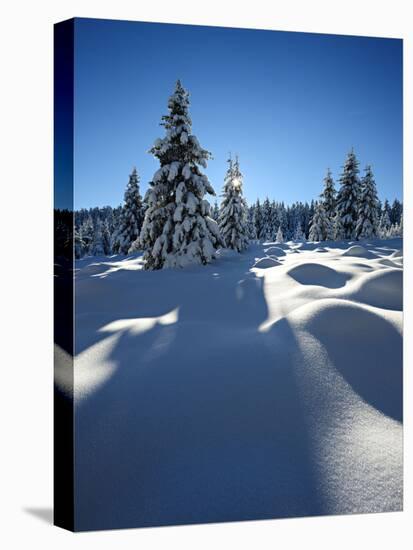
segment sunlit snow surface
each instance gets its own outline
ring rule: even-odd
[[[221,250],[216,261],[205,267],[145,272],[139,255],[105,258],[86,258],[77,262],[75,291],[76,307],[75,415],[76,529],[93,529],[328,514],[392,511],[402,509],[402,239],[355,243],[255,243],[243,254]],[[65,375],[59,371],[59,379],[64,390]]]

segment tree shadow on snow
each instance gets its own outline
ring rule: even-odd
[[[290,350],[297,348],[293,332],[286,321],[276,323],[268,333],[260,333],[258,327],[269,317],[262,279],[244,268],[246,263],[234,257],[230,261],[220,260],[209,266],[178,271],[136,272],[136,278],[119,273],[93,283],[94,290],[101,293],[100,305],[104,323],[123,318],[154,318],[177,309],[177,321],[166,325],[158,322],[144,332],[122,330],[109,358],[116,366],[112,376],[96,391],[77,406],[75,418],[77,529],[92,529],[245,520],[322,514],[324,510],[317,491],[318,483],[311,464],[311,449],[293,370],[290,366]],[[95,309],[82,345],[86,347],[102,338],[101,321]],[[84,282],[79,314],[87,319],[87,295],[88,283]],[[252,266],[257,249],[250,252]]]

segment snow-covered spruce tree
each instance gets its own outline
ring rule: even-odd
[[[401,229],[399,224],[392,224],[388,232],[388,237],[390,238],[403,236],[401,234]]]
[[[332,222],[334,218],[336,210],[336,194],[333,177],[329,168],[326,175],[324,179],[324,187],[322,193],[320,194],[320,198],[323,204],[324,209],[328,219]]]
[[[360,190],[358,218],[355,234],[357,238],[367,238],[367,239],[376,237],[378,232],[378,199],[375,181],[371,166],[368,165],[365,170],[365,174],[360,183]]]
[[[125,255],[128,254],[130,247],[138,237],[142,226],[144,209],[143,209],[142,198],[139,189],[139,176],[135,167],[130,175],[124,196],[124,203],[120,217],[118,230],[114,239],[114,243],[113,247],[115,251]]]
[[[260,239],[264,239],[264,223],[263,217],[262,206],[258,198],[255,205],[254,214],[254,221],[257,239],[262,240]]]
[[[345,236],[344,229],[341,218],[337,213],[335,217],[334,216],[332,231],[332,236],[333,240],[338,241],[344,240]]]
[[[145,269],[150,270],[165,268],[182,267],[192,264],[206,264],[211,261],[217,248],[223,244],[217,223],[209,216],[210,208],[208,201],[204,199],[205,194],[216,195],[206,175],[201,174],[199,166],[206,168],[210,153],[201,147],[196,137],[191,134],[191,120],[188,112],[189,96],[178,79],[174,92],[168,102],[169,113],[162,117],[162,124],[167,132],[164,138],[156,140],[150,151],[160,162],[160,169],[155,173],[145,198],[147,208],[140,236],[141,247],[145,250],[144,257]]]
[[[403,210],[403,206],[401,202],[397,199],[395,199],[391,207],[391,211],[390,220],[392,224],[400,224],[400,222]]]
[[[97,220],[94,231],[93,241],[92,245],[92,249],[91,251],[93,256],[101,256],[105,255],[104,247],[103,238],[102,224],[100,220]]]
[[[384,211],[386,211],[389,217],[390,223],[392,223],[392,210],[389,202],[388,199],[385,199],[384,204],[383,202],[381,214],[383,214]]]
[[[355,235],[358,216],[359,200],[359,170],[358,166],[359,164],[353,149],[352,149],[347,157],[340,180],[340,188],[337,195],[337,203],[336,210],[341,219],[343,227],[344,239],[352,239]]]
[[[105,255],[109,255],[112,253],[111,246],[110,220],[106,219],[103,224],[102,227],[102,241],[104,253]]]
[[[273,232],[273,228],[272,217],[273,213],[272,211],[271,204],[267,196],[263,202],[261,209],[262,215],[262,225],[261,238],[266,240],[270,240],[274,237]]]
[[[91,215],[88,215],[85,219],[80,229],[81,237],[82,235],[83,249],[82,256],[87,256],[92,254],[93,243],[94,235],[94,228],[93,221]]]
[[[315,211],[313,217],[311,221],[309,235],[309,240],[313,242],[316,241],[324,241],[330,238],[331,232],[331,223],[324,209],[323,203],[320,201],[315,207]]]
[[[301,222],[299,221],[298,220],[294,235],[294,240],[297,241],[301,241],[305,240],[305,237],[302,228]]]
[[[288,240],[289,236],[288,231],[287,212],[284,203],[279,203],[277,204],[276,213],[277,227],[280,226],[284,239]]]
[[[282,231],[281,224],[278,228],[276,236],[276,242],[279,243],[283,243],[284,241],[283,233]]]
[[[387,209],[383,209],[383,210],[379,224],[378,233],[379,237],[383,239],[388,238],[391,225],[389,214]]]
[[[272,241],[274,241],[276,236],[277,230],[280,224],[280,222],[278,218],[278,207],[277,203],[273,200],[270,205],[270,220],[268,224],[267,236],[267,240]]]
[[[242,191],[243,181],[243,177],[240,171],[238,157],[233,164],[231,157],[228,160],[229,166],[224,180],[223,197],[220,207],[219,220],[219,228],[226,247],[241,252],[246,249],[249,243],[248,237],[247,216],[248,207]]]
[[[84,253],[84,242],[82,238],[81,228],[79,228],[75,227],[74,232],[74,254],[76,259],[81,259]]]
[[[114,215],[113,226],[111,234],[111,249],[113,254],[121,254],[121,234],[120,236],[121,228],[121,224],[123,213],[123,206],[121,205],[115,210]]]
[[[247,224],[248,228],[248,237],[250,241],[253,241],[257,239],[257,235],[255,223],[255,205],[253,205],[248,208]]]
[[[309,228],[312,217],[314,213],[313,204],[313,200],[310,206],[308,203],[305,203],[303,210],[302,216],[303,224],[303,229],[305,237],[308,238],[309,232]]]

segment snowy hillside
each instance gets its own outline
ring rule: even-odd
[[[400,510],[402,506],[402,244],[401,238],[378,241],[268,244],[252,245],[244,252],[218,251],[218,258],[209,265],[178,270],[143,271],[141,255],[83,258],[77,262],[76,285],[75,434],[76,528],[87,529],[330,514]]]

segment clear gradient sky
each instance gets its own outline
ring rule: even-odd
[[[368,163],[372,163],[380,198],[402,198],[402,40],[177,25],[82,19],[77,19],[75,27],[75,208],[121,204],[130,171],[136,166],[140,175],[142,195],[159,164],[147,152],[156,138],[164,135],[160,117],[167,112],[167,101],[178,77],[191,94],[191,112],[194,133],[202,145],[214,155],[206,172],[217,193],[221,193],[228,151],[238,152],[244,177],[244,193],[249,202],[268,197],[289,204],[298,200],[309,201],[320,193],[326,168],[330,167],[335,178],[339,175],[347,152],[353,145],[362,168]]]

